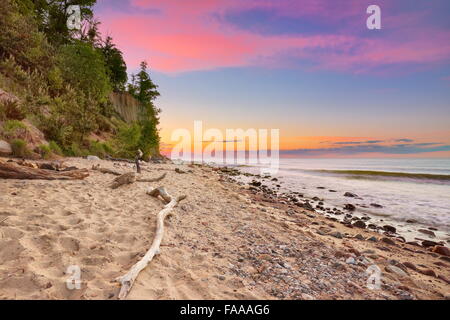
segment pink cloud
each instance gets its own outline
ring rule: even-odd
[[[141,60],[148,60],[153,69],[164,72],[179,72],[197,70],[207,70],[226,67],[262,66],[271,67],[292,67],[296,61],[303,61],[312,68],[336,70],[355,73],[372,71],[378,67],[399,64],[434,65],[448,61],[450,54],[449,31],[417,26],[413,23],[422,20],[425,13],[402,14],[396,18],[387,16],[385,20],[387,31],[381,30],[372,32],[385,32],[378,37],[363,37],[352,32],[309,35],[265,35],[241,29],[216,17],[233,10],[238,11],[253,9],[269,9],[279,16],[295,16],[310,15],[326,21],[355,17],[351,25],[365,23],[365,4],[359,0],[338,1],[334,2],[319,0],[313,1],[225,0],[131,0],[134,6],[144,9],[158,9],[160,14],[126,14],[110,10],[101,12],[102,32],[112,35],[124,53],[130,67],[135,68]]]

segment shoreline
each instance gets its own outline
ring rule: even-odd
[[[385,207],[375,203],[366,202],[366,203],[356,202],[364,199],[355,194],[346,190],[327,190],[335,195],[340,194],[340,199],[344,206],[334,203],[316,195],[312,197],[313,191],[311,187],[309,190],[301,187],[300,192],[295,192],[293,187],[284,187],[285,181],[284,177],[278,177],[274,179],[270,177],[252,173],[247,171],[242,171],[240,167],[230,167],[230,171],[227,166],[225,172],[232,173],[232,180],[239,184],[250,187],[253,191],[262,193],[277,200],[298,205],[304,203],[306,207],[315,211],[325,216],[336,218],[338,221],[351,223],[360,220],[366,224],[361,228],[368,228],[378,232],[390,231],[395,230],[393,234],[399,236],[406,242],[415,242],[418,244],[423,241],[433,241],[445,245],[450,244],[450,233],[436,224],[430,224],[412,219],[397,220],[390,214],[383,211]],[[318,189],[329,189],[325,187],[315,187]],[[265,187],[261,189],[260,183]],[[386,225],[386,229],[382,228]]]
[[[305,205],[299,206],[296,202],[270,198],[271,191],[260,193],[234,182],[235,170],[200,165],[150,164],[143,165],[143,176],[152,177],[167,171],[167,178],[157,183],[136,183],[113,190],[106,188],[114,176],[90,170],[90,176],[80,181],[1,180],[0,225],[0,299],[117,299],[118,286],[110,281],[125,273],[148,248],[153,238],[156,213],[161,209],[161,204],[145,195],[146,187],[164,185],[172,195],[187,193],[187,199],[174,209],[174,215],[166,223],[166,229],[160,255],[141,272],[128,298],[133,299],[442,299],[449,298],[450,257],[433,251],[431,246],[425,247],[406,243],[391,234],[382,234],[327,218]],[[97,161],[75,158],[67,158],[64,165],[90,169],[94,163],[115,170],[132,171],[132,165],[103,160]],[[65,287],[66,267],[73,264],[81,266],[82,289],[71,291]],[[381,271],[381,287],[378,291],[367,288],[367,268],[375,264]]]

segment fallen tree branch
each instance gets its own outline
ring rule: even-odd
[[[128,273],[118,278],[115,280],[121,283],[121,288],[118,297],[122,299],[126,298],[140,272],[150,263],[154,256],[160,253],[160,246],[163,238],[164,230],[164,219],[169,215],[170,215],[174,207],[187,196],[183,195],[175,197],[170,196],[163,187],[160,187],[155,189],[151,189],[146,193],[154,197],[161,196],[165,204],[164,208],[157,214],[157,223],[155,236],[152,244],[150,248],[141,260],[136,263],[129,271]]]
[[[143,179],[143,178],[135,180],[138,182],[158,182],[165,178],[167,174],[168,173],[164,173],[161,176],[154,178]]]
[[[92,170],[95,170],[105,174],[110,174],[118,176],[122,175],[123,173],[118,172],[107,168],[103,168],[98,164],[92,166]]]
[[[122,158],[115,158],[108,156],[107,157],[106,155],[105,160],[117,162],[124,162],[128,163],[135,164],[135,160],[126,159]]]
[[[133,172],[129,172],[124,174],[123,174],[114,179],[110,186],[113,189],[115,189],[123,185],[127,184],[131,184],[135,182],[136,180],[136,174]]]
[[[43,180],[80,180],[86,178],[89,174],[87,169],[74,170],[68,171],[52,171],[48,170],[16,165],[17,164],[2,162],[0,160],[0,178],[9,179]]]
[[[137,176],[135,172],[127,172],[129,173],[122,174],[113,180],[112,184],[109,186],[113,189],[115,189],[123,185],[127,184],[131,184],[135,182],[156,182],[160,181],[165,178],[167,173],[163,173],[161,176],[154,178],[137,178]]]

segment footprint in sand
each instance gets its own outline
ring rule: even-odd
[[[48,235],[44,235],[37,237],[33,237],[31,240],[32,244],[36,247],[43,253],[46,254],[52,251],[53,250],[53,246],[52,243],[54,243],[55,238]]]
[[[80,250],[80,241],[76,239],[69,237],[63,237],[65,238],[60,238],[59,242],[62,248],[71,252],[75,252]]]
[[[9,240],[5,239],[4,240],[0,240],[0,265],[4,265],[5,263],[10,261],[17,260],[20,256],[21,252],[25,250],[25,249],[17,239],[13,239]]]
[[[10,227],[6,227],[1,229],[0,238],[20,239],[23,237],[24,233],[21,231],[15,228]]]
[[[84,220],[80,218],[73,218],[69,220],[68,223],[70,225],[77,225],[83,222]]]

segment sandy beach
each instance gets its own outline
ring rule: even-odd
[[[160,253],[139,275],[127,299],[442,299],[449,298],[450,258],[429,248],[403,243],[396,238],[365,229],[350,227],[293,204],[274,201],[231,181],[227,172],[205,166],[150,163],[143,166],[142,176],[150,178],[166,173],[166,179],[153,183],[138,182],[113,190],[108,187],[115,176],[91,170],[87,179],[70,181],[18,180],[0,180],[0,299],[117,299],[119,284],[113,280],[126,273],[147,251],[154,237],[156,215],[163,207],[162,202],[146,194],[147,188],[163,186],[174,196],[184,194],[188,196],[175,208],[171,217],[166,220],[166,229]],[[126,173],[133,170],[133,164],[105,161],[91,161],[79,158],[67,158],[64,165],[90,169],[94,164]],[[69,290],[66,285],[67,268],[73,264],[81,269],[81,289]],[[381,288],[372,290],[367,287],[368,268],[375,264],[381,271]],[[176,167],[184,173],[175,172]]]

